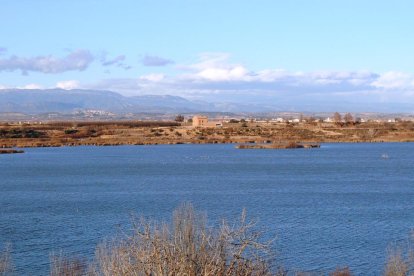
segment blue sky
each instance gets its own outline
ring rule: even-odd
[[[414,99],[413,55],[414,35],[414,1],[357,0],[303,0],[281,1],[185,0],[111,1],[79,0],[63,1],[41,0],[3,0],[0,9],[0,88],[24,87],[31,88],[41,87],[84,88],[114,90],[128,95],[141,94],[170,94],[209,100],[230,99],[241,102],[253,95],[275,95],[275,99],[295,98],[304,95],[312,99],[323,99],[328,102],[355,101],[356,96],[368,103],[406,103]]]

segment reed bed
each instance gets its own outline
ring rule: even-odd
[[[3,276],[7,275],[11,273],[12,273],[13,267],[13,266],[11,258],[11,247],[10,245],[6,245],[2,252],[0,252],[0,275]]]

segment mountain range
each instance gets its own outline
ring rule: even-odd
[[[76,89],[72,90],[54,89],[4,89],[0,91],[0,112],[7,113],[11,113],[16,112],[28,114],[35,114],[51,112],[67,113],[71,113],[82,110],[101,110],[118,114],[150,112],[157,113],[204,112],[230,112],[248,110],[258,110],[254,106],[225,103],[213,103],[198,101],[192,101],[181,97],[168,95],[147,95],[127,97],[115,92],[107,91]]]
[[[332,102],[323,98],[316,99],[291,97],[279,97],[272,95],[251,96],[227,93],[227,95],[207,95],[201,100],[192,100],[178,96],[166,95],[153,95],[125,96],[116,92],[100,90],[77,89],[67,90],[57,89],[0,89],[0,113],[10,113],[37,114],[57,112],[63,114],[72,114],[76,112],[88,110],[97,110],[119,114],[155,113],[172,114],[181,113],[216,112],[249,113],[262,113],[287,111],[292,112],[357,112],[414,113],[412,102],[398,103],[380,103],[374,101],[368,104],[357,100],[353,102]]]

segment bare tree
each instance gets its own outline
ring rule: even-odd
[[[87,275],[88,269],[88,264],[86,260],[82,258],[70,257],[65,256],[62,251],[60,254],[52,254],[50,257],[50,276],[80,276]]]
[[[184,118],[185,119],[183,115],[180,114],[176,116],[175,119],[176,122],[184,122]]]
[[[354,121],[353,117],[350,113],[346,113],[344,117],[344,119],[345,123],[350,124],[354,123]]]
[[[333,116],[333,121],[336,123],[340,123],[342,120],[342,116],[337,112],[335,112]]]
[[[196,213],[191,205],[186,204],[174,211],[173,222],[169,225],[149,222],[141,219],[135,226],[133,234],[124,240],[102,245],[97,250],[97,261],[93,274],[101,276],[118,275],[250,275],[272,275],[268,260],[270,242],[260,242],[262,233],[255,230],[254,223],[246,221],[246,215],[243,211],[239,225],[233,226],[223,222],[219,229],[212,229],[207,226],[205,216]]]

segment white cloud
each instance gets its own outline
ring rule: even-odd
[[[347,85],[354,90],[358,87],[364,87],[364,90],[376,78],[376,74],[364,71],[349,72],[343,71],[335,72],[303,72],[299,71],[295,72],[291,72],[281,69],[267,69],[256,71],[249,70],[246,66],[229,62],[230,54],[220,53],[216,54],[208,53],[200,56],[199,62],[189,65],[177,67],[188,72],[177,76],[180,80],[215,85],[224,82],[227,88],[233,84],[235,89],[246,89],[251,90],[254,86],[261,87],[266,86],[274,90],[278,88],[285,87],[322,88],[326,87],[339,86],[342,91]]]
[[[248,73],[247,69],[242,66],[233,66],[235,67],[227,68],[207,68],[197,73],[196,74],[197,78],[204,80],[213,81],[248,81],[249,79]]]
[[[41,84],[32,83],[30,84],[25,85],[17,88],[22,89],[33,89],[31,90],[38,89],[43,89],[43,86],[39,85]]]
[[[409,74],[400,72],[396,72],[392,71],[391,72],[387,72],[383,74],[377,79],[373,82],[372,81],[372,86],[383,89],[400,89],[407,90],[405,89],[414,90],[414,75]]]
[[[66,90],[75,89],[80,87],[80,83],[78,81],[74,80],[68,80],[66,81],[61,81],[56,84],[56,88],[64,89]]]
[[[139,76],[139,80],[143,81],[154,82],[159,82],[165,79],[165,75],[163,74],[147,74],[149,75],[144,75],[140,77]]]
[[[295,71],[290,71],[278,68],[270,68],[259,70],[251,70],[245,64],[231,62],[229,53],[208,53],[201,55],[197,61],[191,64],[177,65],[175,74],[166,74],[155,72],[147,74],[134,78],[109,78],[94,83],[82,84],[73,80],[57,82],[56,87],[64,89],[84,88],[91,89],[111,90],[127,95],[152,94],[170,94],[200,100],[220,102],[258,103],[258,105],[275,104],[284,102],[299,103],[306,105],[319,105],[324,104],[329,107],[331,103],[354,105],[358,106],[359,104],[374,107],[376,103],[402,103],[406,106],[410,101],[414,100],[414,75],[400,72],[389,72],[380,74],[367,71],[315,71],[311,72]],[[108,64],[114,64],[118,61],[123,61],[123,56],[112,60],[107,60]]]
[[[190,73],[184,74],[180,77],[184,79],[200,81],[210,81],[214,82],[233,81],[249,81],[251,78],[249,71],[242,65],[238,64],[232,64],[228,62],[230,55],[225,53],[206,53],[201,55],[198,63],[193,64],[189,65],[179,66],[177,68],[192,72]]]

